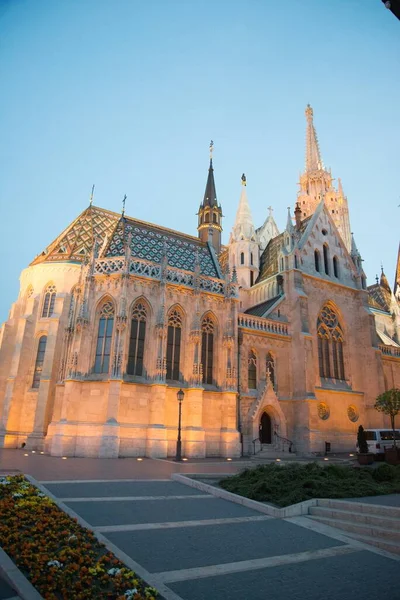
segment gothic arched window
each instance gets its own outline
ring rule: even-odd
[[[343,345],[343,331],[335,312],[330,306],[326,305],[321,311],[317,323],[318,347],[319,369],[321,378],[334,378],[340,380],[345,380]]]
[[[333,259],[333,270],[335,278],[339,278],[339,267],[338,260],[336,256],[334,256]]]
[[[206,316],[202,322],[202,345],[201,352],[203,371],[203,383],[212,384],[213,382],[213,368],[214,346],[214,322],[210,316]]]
[[[166,375],[167,379],[178,381],[180,378],[180,358],[181,342],[182,320],[182,314],[178,309],[174,309],[169,313],[168,322],[167,345],[167,371]]]
[[[248,388],[251,389],[257,389],[257,358],[255,353],[252,349],[249,353],[248,358]]]
[[[127,370],[127,374],[141,376],[143,372],[144,349],[146,329],[146,324],[148,313],[147,309],[143,301],[138,301],[134,306],[132,312],[131,326],[129,344]]]
[[[323,249],[324,265],[324,269],[326,274],[329,275],[329,250],[327,245],[325,244],[324,243]]]
[[[108,373],[109,371],[111,350],[112,337],[114,320],[114,306],[111,300],[108,300],[102,305],[99,316],[99,321],[94,368],[94,373]]]
[[[244,254],[245,253],[241,252],[240,257],[240,264],[243,265],[244,265]]]
[[[54,312],[54,308],[56,295],[56,286],[53,284],[49,284],[46,288],[44,298],[42,313],[42,318],[47,318],[51,316]]]
[[[315,250],[314,252],[315,270],[318,272],[320,272],[320,254],[318,250]]]
[[[43,334],[39,339],[37,350],[35,365],[32,384],[32,388],[39,388],[41,376],[44,360],[47,341],[47,336]]]
[[[275,362],[273,357],[271,353],[269,352],[268,351],[266,358],[266,371],[269,376],[272,386],[275,390]]]

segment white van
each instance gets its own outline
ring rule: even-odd
[[[385,448],[389,448],[393,446],[393,430],[381,429],[364,429],[368,445],[369,451],[375,455],[383,455],[385,451]],[[395,430],[396,440],[396,445],[400,448],[400,430]],[[357,448],[358,450],[358,446],[356,443]]]

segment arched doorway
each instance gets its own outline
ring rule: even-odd
[[[259,430],[260,438],[260,442],[263,444],[272,444],[272,424],[270,416],[264,411],[260,420]]]

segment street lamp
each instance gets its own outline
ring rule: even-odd
[[[176,455],[175,460],[177,461],[181,461],[182,459],[181,444],[181,412],[182,404],[184,397],[184,393],[182,389],[180,389],[177,393],[177,397],[179,405],[178,429],[178,434],[176,450]]]

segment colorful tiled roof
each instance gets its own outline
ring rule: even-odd
[[[129,218],[123,218],[119,223],[105,253],[107,257],[124,255],[124,241],[131,232],[131,249],[133,257],[148,260],[160,264],[165,253],[170,266],[189,271],[194,271],[197,257],[200,264],[200,273],[203,275],[218,278],[217,258],[212,256],[212,252],[207,244],[194,237],[183,234],[154,225]]]
[[[368,287],[369,301],[370,306],[377,308],[386,312],[390,312],[391,296],[391,292],[378,283]]]
[[[40,254],[32,261],[32,265],[44,262],[69,261],[75,261],[82,262],[87,254],[91,252],[93,247],[94,239],[100,239],[104,240],[106,236],[110,239],[122,215],[93,206],[89,206]]]

